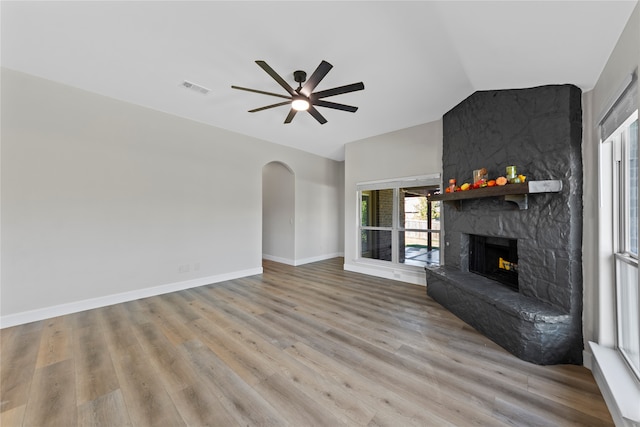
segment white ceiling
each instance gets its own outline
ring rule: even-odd
[[[236,1],[178,1],[102,2],[90,1],[0,2],[2,66],[129,102],[337,160],[343,160],[345,143],[436,120],[476,90],[519,88],[541,85],[572,83],[587,91],[594,86],[637,1],[571,1],[564,1]],[[285,106],[250,114],[249,109],[280,102],[279,98],[230,89],[231,84],[285,94],[283,89],[253,61],[264,60],[292,86],[294,70],[301,69],[310,75],[323,59],[335,66],[315,90],[363,81],[365,90],[326,99],[360,107],[356,113],[318,108],[329,122],[321,125],[307,113],[297,115],[291,124],[283,124],[289,108]],[[180,86],[185,79],[212,89],[206,96]]]

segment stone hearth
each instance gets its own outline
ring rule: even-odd
[[[446,114],[443,119],[443,179],[456,178],[459,183],[472,180],[472,170],[486,167],[490,177],[505,175],[505,166],[514,165],[530,180],[562,180],[562,190],[558,193],[529,194],[528,209],[520,210],[518,206],[499,197],[464,200],[460,209],[444,202],[443,217],[445,246],[443,267],[427,269],[427,294],[459,317],[520,358],[539,364],[582,363],[582,172],[581,151],[582,129],[581,90],[571,85],[555,85],[524,89],[476,92]],[[469,272],[469,237],[473,235],[517,239],[518,257],[518,290],[511,289],[497,282]]]

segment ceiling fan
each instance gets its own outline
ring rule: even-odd
[[[256,63],[265,71],[282,87],[286,90],[289,96],[280,94],[247,88],[231,85],[233,89],[243,90],[287,99],[287,101],[281,102],[250,110],[251,113],[290,104],[291,108],[284,122],[286,124],[290,123],[298,111],[307,111],[321,124],[328,122],[314,106],[336,109],[349,112],[356,112],[358,107],[327,101],[324,98],[365,89],[364,84],[360,82],[320,91],[312,92],[333,66],[329,63],[323,60],[307,81],[305,71],[294,71],[294,79],[298,84],[298,88],[294,89],[265,62],[257,59]]]

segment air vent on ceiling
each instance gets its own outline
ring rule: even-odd
[[[186,80],[180,85],[186,88],[194,91],[204,95],[208,94],[211,90],[207,88],[189,81]]]

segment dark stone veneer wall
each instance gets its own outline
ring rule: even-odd
[[[581,153],[582,127],[581,90],[573,85],[552,85],[525,89],[476,92],[446,114],[443,119],[443,180],[446,184],[449,178],[457,178],[458,184],[472,182],[472,170],[487,167],[490,177],[505,175],[506,166],[513,165],[530,180],[561,179],[563,186],[561,193],[529,194],[528,210],[519,210],[515,204],[496,198],[464,200],[460,211],[445,203],[444,214],[445,255],[443,267],[427,270],[427,293],[461,318],[522,359],[541,364],[582,363],[582,166]],[[519,293],[505,289],[500,285],[468,272],[468,234],[503,237],[518,239],[519,271]]]

